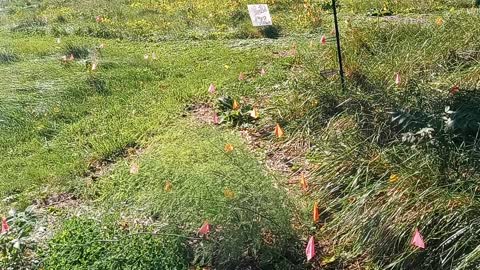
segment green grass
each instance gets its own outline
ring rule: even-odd
[[[14,184],[2,182],[2,193],[6,194],[36,183],[55,183],[57,179],[62,182],[66,179],[74,180],[75,174],[86,170],[89,160],[101,159],[164,128],[181,114],[187,102],[198,102],[208,99],[206,90],[211,82],[215,82],[221,89],[227,81],[237,77],[240,70],[254,71],[261,62],[263,52],[248,54],[241,50],[230,49],[220,42],[212,42],[190,49],[179,43],[166,43],[161,47],[153,46],[146,48],[138,45],[119,42],[106,42],[106,47],[100,56],[98,73],[92,74],[86,70],[85,64],[80,60],[63,66],[60,59],[65,49],[60,45],[57,53],[46,51],[29,52],[33,43],[42,44],[42,39],[30,41],[18,37],[19,53],[25,52],[29,58],[22,62],[9,67],[5,70],[12,76],[7,88],[2,91],[2,95],[15,98],[14,102],[3,101],[5,118],[11,117],[16,121],[6,121],[4,132],[2,148],[9,149],[14,160],[7,158],[1,160],[5,167],[28,163],[25,170],[8,170],[5,179],[11,179]],[[158,59],[154,61],[145,61],[142,54],[157,51]],[[99,92],[91,82],[104,81],[106,89]],[[93,48],[102,41],[98,40],[89,40],[89,47]],[[45,38],[43,44],[54,43],[53,39]],[[225,72],[222,77],[212,76],[221,72]],[[224,65],[232,65],[227,71]],[[33,68],[37,73],[29,73]],[[38,55],[44,55],[38,61]],[[17,107],[22,103],[26,107]]]
[[[0,238],[0,267],[26,265],[48,269],[182,269],[209,266],[219,269],[301,269],[310,268],[343,269],[357,265],[364,269],[470,269],[478,264],[478,150],[480,41],[478,10],[471,8],[475,1],[341,1],[340,14],[348,92],[339,90],[338,78],[323,75],[337,66],[328,1],[269,1],[280,39],[243,39],[262,37],[265,31],[251,27],[244,1],[212,1],[163,3],[159,1],[13,1],[0,5],[0,72],[5,79],[0,81],[0,207],[1,216],[11,208],[21,211],[34,203],[42,210],[32,222],[18,252],[10,241],[20,235],[18,216],[11,217],[13,233]],[[185,114],[192,104],[206,103],[212,105],[223,94],[259,106],[261,119],[246,128],[266,135],[259,140],[265,147],[252,152],[238,133],[239,128],[202,124]],[[310,193],[301,195],[296,185],[284,185],[287,177],[268,171],[263,163],[274,149],[285,147],[287,152],[300,139],[313,146],[307,150],[308,168],[301,163],[290,164],[294,170],[309,170]],[[313,263],[305,263],[303,252],[305,238],[314,234],[321,246]],[[427,243],[427,250],[414,250],[409,243],[414,228],[419,228]],[[40,207],[38,201],[49,201],[57,194],[72,194],[79,200]],[[310,211],[314,201],[321,203],[322,225],[312,226]],[[277,122],[286,129],[287,139],[274,141],[268,130]],[[206,219],[214,226],[208,238],[197,237],[196,231]],[[37,239],[38,226],[46,226],[50,237]],[[213,82],[220,92],[212,96],[206,91]],[[319,45],[321,34],[328,36],[328,46]],[[280,56],[296,46],[297,56]],[[224,144],[232,143],[236,150],[226,154]],[[401,74],[403,84],[395,85],[395,73]],[[133,164],[140,166],[137,175],[129,172]],[[454,85],[460,85],[460,93],[449,93]],[[238,81],[240,71],[247,75],[247,81]],[[259,69],[266,68],[267,76],[260,76]],[[397,17],[370,16],[391,13]],[[92,63],[99,63],[96,71],[91,70]],[[172,190],[164,190],[168,182]]]
[[[94,206],[97,212],[131,213],[132,217],[140,216],[162,218],[150,227],[168,224],[168,228],[181,230],[180,244],[186,247],[185,237],[195,232],[205,219],[222,228],[206,251],[194,249],[189,251],[198,264],[209,264],[228,267],[235,264],[293,267],[298,263],[297,246],[290,246],[296,237],[290,226],[290,213],[279,210],[290,204],[280,191],[272,189],[273,179],[262,172],[261,166],[241,150],[243,146],[235,136],[220,140],[222,131],[191,129],[195,124],[181,119],[187,104],[214,100],[207,92],[208,85],[213,82],[218,86],[219,92],[234,95],[256,95],[255,85],[267,85],[282,77],[288,60],[271,63],[265,61],[268,49],[233,47],[224,42],[208,42],[191,47],[179,42],[165,43],[161,46],[92,39],[63,39],[60,45],[51,38],[28,39],[22,35],[5,34],[4,45],[15,47],[24,60],[5,68],[11,79],[2,92],[8,99],[2,102],[5,117],[1,148],[8,153],[0,162],[6,170],[1,176],[0,192],[4,198],[9,198],[4,205],[21,209],[30,204],[33,199],[46,198],[53,193],[70,192],[99,202]],[[51,249],[44,254],[48,268],[81,267],[94,261],[75,262],[65,258],[55,247],[59,243],[75,248],[75,243],[67,239],[54,238]],[[136,177],[131,176],[116,155],[131,146],[156,150],[139,158],[141,173]],[[114,159],[120,163],[115,165],[113,173],[92,186],[85,174],[97,160]],[[107,47],[96,54],[99,62],[98,71],[93,73],[86,69],[86,64],[93,56],[95,49],[102,41]],[[64,64],[60,58],[74,50],[82,52],[75,61]],[[253,81],[237,84],[236,79],[241,70],[252,75]],[[224,155],[223,147],[226,142],[233,143],[239,148],[231,155]],[[174,185],[171,198],[163,193],[165,179],[170,179]],[[273,70],[268,77],[259,77],[257,70],[266,64]],[[273,246],[264,243],[264,233],[276,238]],[[145,60],[143,54],[156,52],[157,60]],[[224,190],[235,192],[235,199],[226,200]],[[75,234],[74,229],[67,225],[65,233]],[[109,250],[118,248],[101,245],[101,250]],[[192,171],[192,164],[200,166]],[[102,236],[95,233],[93,240]],[[101,92],[96,86],[101,82]],[[243,175],[248,170],[250,176]],[[116,267],[114,262],[108,267]]]
[[[195,233],[205,219],[219,227],[219,232],[212,234],[215,248],[214,253],[195,254],[206,258],[198,258],[199,261],[210,261],[219,268],[230,269],[249,260],[258,261],[262,269],[282,265],[291,267],[299,258],[291,257],[297,250],[291,249],[293,236],[290,223],[291,215],[280,209],[292,207],[281,190],[272,188],[273,182],[260,168],[256,160],[251,158],[238,138],[230,135],[222,135],[222,130],[202,127],[194,123],[182,121],[170,127],[156,138],[138,161],[139,175],[129,175],[129,163],[121,164],[115,173],[97,183],[99,201],[108,206],[110,211],[137,216],[141,213],[147,213],[155,219],[155,223],[165,227],[180,227],[190,234]],[[276,242],[267,245],[261,237],[265,233],[272,234]],[[226,153],[223,146],[228,143],[233,144],[236,149],[231,153]],[[172,183],[171,191],[165,191],[166,182]],[[276,254],[277,250],[292,252],[288,254]],[[234,193],[226,196],[225,191]]]

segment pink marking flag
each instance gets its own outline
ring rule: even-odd
[[[315,257],[315,245],[314,238],[312,235],[309,240],[307,245],[306,250],[307,261],[309,261],[313,258]]]
[[[8,226],[7,220],[4,216],[2,219],[2,225],[1,234],[7,233],[10,229],[9,224]]]
[[[325,35],[324,34],[321,38],[321,43],[322,45],[326,45],[327,43],[327,39]]]
[[[458,85],[454,85],[450,90],[450,94],[453,95],[457,94],[460,90],[460,87]]]
[[[401,83],[401,77],[399,73],[396,73],[395,78],[395,83],[396,85],[400,85]]]
[[[263,67],[260,72],[261,77],[262,76],[266,75],[266,71]]]
[[[210,225],[206,220],[203,225],[201,227],[198,232],[199,235],[205,235],[209,233],[210,231]]]
[[[425,249],[425,244],[422,236],[418,230],[419,229],[415,229],[415,232],[411,242],[411,244],[419,248],[424,249]]]
[[[238,79],[240,81],[244,81],[246,78],[245,74],[242,72],[240,72]]]
[[[214,84],[213,83],[211,84],[210,85],[208,89],[208,92],[212,94],[216,92],[216,88]]]

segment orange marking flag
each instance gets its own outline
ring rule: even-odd
[[[318,202],[315,202],[313,210],[313,219],[314,223],[318,223],[320,220],[320,216],[318,206]]]
[[[308,183],[303,173],[302,172],[300,183],[302,187],[302,188],[304,191],[308,191]]]
[[[277,123],[275,127],[275,136],[278,138],[280,138],[284,136],[284,132],[280,125]]]
[[[233,110],[237,110],[241,108],[240,107],[239,103],[235,100],[233,102],[233,108],[232,106]]]

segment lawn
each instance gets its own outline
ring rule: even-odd
[[[174,1],[30,1],[16,0],[0,3],[0,121],[0,208],[0,215],[8,218],[9,232],[0,235],[0,268],[22,269],[472,269],[480,263],[478,230],[479,130],[480,41],[479,12],[472,1],[339,1],[347,90],[341,90],[337,74],[336,51],[329,1],[268,1],[275,25],[265,29],[251,27],[245,1]],[[310,236],[315,236],[317,255],[308,262],[305,257],[305,247]],[[410,243],[415,229],[421,233],[427,248],[416,248]],[[312,208],[318,203],[319,216],[312,221]],[[199,228],[208,223],[210,232],[204,234]],[[323,34],[328,44],[320,42]]]

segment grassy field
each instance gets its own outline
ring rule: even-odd
[[[329,1],[268,1],[276,25],[263,29],[251,27],[245,1],[100,1],[0,1],[0,150],[0,215],[8,217],[10,232],[0,235],[0,268],[18,269],[475,269],[480,263],[478,210],[480,94],[480,18],[473,1],[342,1],[339,6],[348,90],[343,92],[333,71],[337,66]],[[314,234],[317,240],[317,257],[307,263],[304,252],[307,239]],[[416,249],[409,243],[416,228],[425,237],[426,249]],[[312,222],[312,207],[316,201],[320,207],[320,222]],[[207,237],[196,233],[205,221],[212,225]],[[276,138],[273,130],[277,122],[285,129],[285,137]],[[297,183],[303,174],[310,185],[306,192]],[[258,119],[249,115],[254,107],[259,113]],[[233,99],[240,103],[241,109],[232,108]],[[320,44],[321,35],[327,36],[327,45]],[[221,124],[213,124],[213,117],[218,114]],[[212,83],[216,86],[215,94],[207,91]]]

